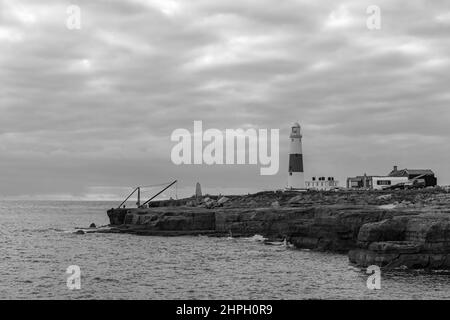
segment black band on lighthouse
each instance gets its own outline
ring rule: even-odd
[[[289,157],[289,172],[303,172],[303,163],[302,154],[290,154]]]

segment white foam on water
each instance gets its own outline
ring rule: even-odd
[[[257,242],[262,242],[268,239],[266,238],[265,237],[261,235],[255,234],[254,236],[246,238],[244,238],[245,240]]]
[[[378,208],[383,209],[391,210],[396,208],[397,206],[394,204],[385,204],[387,205],[382,205],[378,206]]]

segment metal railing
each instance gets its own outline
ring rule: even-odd
[[[118,207],[119,208],[121,208],[133,194],[137,191],[138,191],[138,199],[137,203],[139,207],[140,197],[140,187],[136,187],[125,199]]]
[[[144,188],[141,186],[139,186],[134,189],[125,199],[118,207],[118,209],[122,207],[128,200],[131,197],[137,192],[137,200],[136,204],[138,208],[142,208],[152,200],[168,189],[172,186],[177,183],[177,180],[176,180],[172,182],[167,186],[165,187],[164,188],[149,199],[146,201],[141,205],[140,201],[141,195],[141,188]],[[157,186],[162,185],[160,184],[158,185],[154,185]]]

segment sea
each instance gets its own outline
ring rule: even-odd
[[[112,202],[50,201],[0,201],[0,299],[278,299],[450,299],[450,273],[442,271],[402,270],[381,273],[380,289],[371,291],[366,284],[370,275],[366,270],[351,266],[346,255],[311,251],[264,244],[256,238],[221,238],[201,236],[160,237],[99,233],[75,234],[76,228],[87,228],[92,222],[101,227],[109,223],[105,210],[118,205]],[[79,282],[73,282],[75,268]]]

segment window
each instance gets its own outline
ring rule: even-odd
[[[289,172],[289,175],[292,176],[292,172]]]
[[[391,181],[389,180],[378,180],[377,183],[377,185],[385,185],[383,186],[387,185],[391,185]]]

